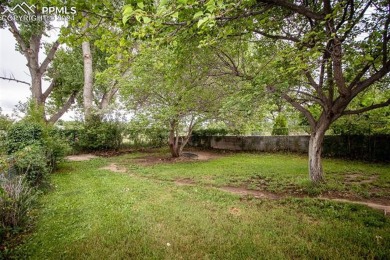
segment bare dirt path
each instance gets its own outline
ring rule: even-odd
[[[70,161],[86,161],[96,158],[98,158],[98,156],[91,154],[80,154],[78,155],[73,155],[65,157],[65,159],[66,159]]]
[[[242,196],[249,196],[260,199],[268,199],[273,200],[282,199],[290,196],[294,197],[294,195],[284,194],[278,194],[266,191],[252,190],[241,187],[223,186],[225,187],[213,187],[219,190],[233,194],[236,194]],[[369,201],[361,201],[353,200],[338,198],[334,198],[323,196],[317,197],[306,197],[309,198],[316,198],[324,200],[329,200],[337,202],[350,203],[364,205],[374,209],[380,210],[384,212],[384,214],[390,216],[390,205],[385,205]],[[193,180],[189,179],[179,179],[174,181],[175,184],[179,186],[195,186],[197,185]],[[305,196],[300,196],[297,198],[305,198]]]

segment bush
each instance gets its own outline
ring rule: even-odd
[[[127,137],[133,146],[138,147],[146,146],[155,147],[160,147],[166,144],[166,143],[168,139],[168,133],[167,129],[160,127],[154,126],[145,128],[141,128],[132,126],[129,126],[126,131]]]
[[[24,176],[17,176],[13,178],[6,178],[4,174],[0,174],[0,240],[5,237],[10,233],[18,232],[18,231],[23,229],[27,224],[29,220],[29,212],[32,208],[37,198],[37,193],[30,187],[25,183]]]
[[[194,130],[192,134],[192,136],[198,137],[207,136],[226,136],[228,133],[227,129],[223,128],[208,128],[206,129],[202,129]]]
[[[43,130],[41,124],[38,123],[21,121],[12,125],[7,132],[6,150],[7,154],[11,154],[17,151],[22,149],[27,146],[34,144],[43,145]]]
[[[278,115],[275,120],[274,127],[273,125],[272,135],[288,135],[289,133],[289,131],[287,125],[287,120],[285,116],[283,115]]]
[[[42,146],[34,144],[26,147],[18,151],[13,154],[14,166],[17,173],[25,175],[25,179],[31,186],[36,187],[41,186],[46,183],[48,175],[50,171],[50,164]]]
[[[13,121],[7,116],[2,115],[1,112],[1,107],[0,109],[0,154],[5,153],[6,153],[6,134]]]
[[[122,130],[118,122],[101,121],[97,116],[92,118],[85,123],[83,128],[79,132],[78,140],[76,143],[76,149],[83,151],[91,151],[119,149],[122,143]]]
[[[26,175],[26,179],[32,186],[38,186],[45,183],[47,174],[53,170],[54,170],[57,164],[66,154],[70,149],[69,145],[61,137],[58,132],[53,126],[42,123],[26,121],[23,120],[12,125],[7,132],[6,150],[8,155],[14,160],[8,171],[15,168],[17,174],[22,174]]]

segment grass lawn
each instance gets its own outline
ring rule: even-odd
[[[384,200],[389,196],[390,185],[389,166],[375,165],[337,160],[325,160],[328,184],[313,188],[307,180],[306,158],[300,156],[276,154],[257,155],[251,154],[235,154],[207,161],[147,164],[140,164],[137,158],[147,156],[151,154],[133,153],[115,157],[94,159],[90,161],[64,163],[59,171],[52,176],[53,190],[42,196],[35,229],[14,252],[16,258],[47,259],[284,259],[362,259],[388,259],[390,255],[390,219],[380,212],[361,205],[334,202],[312,198],[297,198],[289,197],[276,200],[245,198],[219,190],[215,187],[230,185],[258,189],[264,189],[278,193],[300,192],[317,194],[326,189],[355,196],[365,196]],[[113,163],[127,169],[127,173],[118,173],[101,168]],[[191,179],[194,185],[176,185],[173,179]],[[165,156],[164,150],[152,156]]]

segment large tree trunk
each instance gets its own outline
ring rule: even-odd
[[[173,158],[177,158],[180,157],[181,153],[179,143],[178,137],[176,133],[177,127],[177,122],[176,120],[172,120],[170,123],[170,130],[168,143],[171,154]]]
[[[92,60],[92,56],[90,48],[90,44],[87,40],[82,43],[82,48],[84,64],[84,83],[83,94],[84,108],[85,118],[86,120],[90,118],[92,112],[93,96],[93,73]]]
[[[309,144],[309,150],[308,154],[309,158],[309,176],[312,182],[317,183],[322,182],[324,181],[322,164],[321,157],[324,134],[317,132],[311,134]]]
[[[33,100],[35,101],[37,105],[42,106],[40,105],[44,105],[44,102],[42,92],[42,76],[37,72],[30,70],[31,74],[32,81],[31,84],[31,88]]]
[[[330,122],[327,120],[322,120],[320,119],[317,123],[317,127],[313,130],[312,130],[309,143],[309,149],[308,153],[309,161],[309,177],[313,183],[319,183],[324,181],[324,177],[321,157],[322,153],[323,142],[326,130],[329,128]]]
[[[195,118],[192,114],[191,119],[191,120],[188,127],[187,134],[186,136],[181,137],[179,136],[178,127],[178,121],[173,119],[170,123],[169,145],[170,151],[173,158],[175,158],[180,157],[184,148],[188,142],[191,136],[194,127],[196,122]],[[178,141],[181,139],[181,142]]]

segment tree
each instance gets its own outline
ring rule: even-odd
[[[59,39],[55,40],[52,44],[47,45],[46,56],[40,63],[39,56],[42,45],[42,38],[51,27],[50,22],[45,21],[28,21],[13,19],[5,19],[5,23],[2,19],[1,28],[8,27],[10,31],[13,35],[17,43],[17,48],[25,57],[27,61],[27,66],[29,70],[31,78],[31,89],[33,101],[39,106],[44,107],[46,101],[54,87],[53,81],[47,90],[43,92],[42,85],[42,79],[54,57],[56,52],[60,45]],[[10,9],[17,13],[15,15],[21,15],[21,9],[13,9],[17,4],[21,4],[21,1],[8,1],[0,4],[0,13],[7,13]],[[37,5],[34,10],[34,15],[38,17],[38,16],[42,15],[40,7],[45,3],[41,2],[40,5]],[[49,122],[54,122],[59,118],[56,114],[46,119],[45,113],[44,111],[42,116]],[[74,99],[74,94],[68,97],[69,102],[64,103],[64,108],[68,103],[72,103]],[[61,109],[57,112],[63,112],[60,116],[64,113],[66,109]]]
[[[70,108],[72,104],[77,102],[83,87],[82,63],[80,62],[82,59],[82,55],[80,50],[74,49],[68,47],[59,49],[56,53],[55,58],[49,67],[46,76],[52,83],[51,86],[53,88],[50,95],[50,99],[45,104],[46,111],[50,113],[55,117],[54,122],[58,120],[64,112]],[[70,101],[66,98],[70,96],[75,97]]]
[[[121,25],[120,12],[124,2],[118,1],[88,1],[83,3],[81,7],[82,12],[79,20],[73,20],[67,33],[68,37],[66,43],[74,48],[81,46],[82,51],[83,69],[84,74],[83,97],[84,119],[103,117],[112,102],[119,89],[118,82],[118,78],[124,77],[128,72],[129,62],[132,55],[130,50],[133,44],[123,41],[120,25]]]
[[[122,89],[127,102],[134,107],[138,113],[142,113],[167,126],[169,130],[169,137],[168,144],[173,157],[179,157],[188,141],[195,126],[218,111],[221,101],[226,93],[225,88],[226,86],[212,79],[213,64],[210,59],[213,55],[210,49],[198,49],[192,44],[182,45],[179,47],[162,47],[156,50],[148,46],[144,46],[139,49],[139,54],[133,64],[131,81]]]
[[[305,116],[310,126],[309,161],[309,177],[315,184],[324,180],[321,158],[322,146],[325,133],[336,120],[345,115],[358,114],[389,105],[390,101],[388,84],[385,85],[386,97],[377,103],[371,104],[358,109],[351,109],[349,105],[356,98],[370,89],[381,87],[388,78],[390,67],[389,44],[390,4],[386,1],[357,0],[341,1],[333,1],[327,0],[311,1],[258,0],[245,2],[225,1],[208,1],[205,5],[198,1],[180,1],[180,3],[161,3],[154,14],[128,8],[124,10],[124,21],[133,17],[139,20],[145,16],[152,16],[156,20],[143,22],[155,29],[148,29],[153,32],[163,32],[163,36],[188,30],[199,31],[208,41],[239,35],[250,35],[250,41],[262,41],[266,38],[275,42],[275,52],[273,61],[267,66],[267,70],[251,76],[258,79],[259,86],[266,86],[267,90],[282,98]],[[313,106],[318,107],[319,112],[318,117],[310,111]]]

